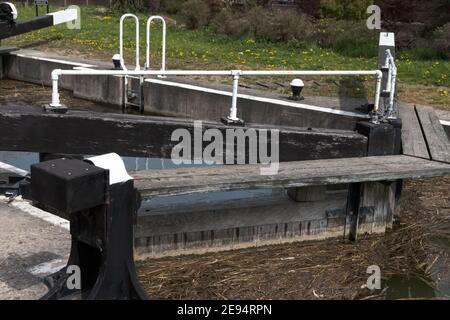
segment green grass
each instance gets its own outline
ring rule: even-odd
[[[377,43],[369,44],[362,51],[357,42],[342,45],[334,50],[321,48],[316,45],[301,42],[277,43],[247,38],[241,39],[219,36],[207,29],[192,31],[171,24],[168,28],[167,41],[167,67],[171,69],[180,68],[191,69],[203,67],[208,68],[232,69],[236,68],[249,69],[335,69],[339,70],[354,69],[375,69],[377,65]],[[119,15],[104,13],[97,7],[81,7],[81,30],[70,30],[64,25],[43,29],[9,39],[5,43],[22,46],[35,42],[44,42],[47,47],[74,48],[81,52],[90,52],[103,57],[110,56],[118,52],[119,34]],[[397,53],[397,60],[400,83],[438,86],[446,88],[450,86],[450,61],[441,60],[423,50],[410,50]],[[125,33],[126,61],[131,64],[134,54],[134,27],[130,18],[126,24]],[[159,63],[161,35],[159,26],[155,26],[152,36],[153,51],[152,57],[155,63]],[[145,17],[140,14],[141,60],[143,65],[145,49]],[[18,8],[20,19],[34,16],[34,6]],[[449,91],[441,88],[441,94],[446,95]],[[373,53],[361,54],[372,49]],[[53,12],[59,8],[50,8]]]

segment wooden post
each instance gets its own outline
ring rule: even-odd
[[[377,233],[384,232],[387,225],[391,225],[392,223],[396,191],[395,183],[387,182],[365,182],[363,183],[354,183],[350,185],[347,203],[347,217],[348,239],[352,241],[356,241],[359,233]],[[389,124],[375,124],[367,122],[358,122],[356,131],[368,137],[368,143],[367,156],[376,156],[393,155],[399,153],[399,131],[401,128],[401,123],[395,125]]]
[[[355,241],[357,240],[359,220],[360,207],[361,195],[361,189],[362,183],[352,183],[349,187],[347,202],[346,215],[347,216],[346,223],[346,229],[344,236],[348,236],[349,241]]]

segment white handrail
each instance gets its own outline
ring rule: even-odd
[[[387,64],[389,68],[388,78],[388,82],[387,85],[389,89],[389,102],[388,106],[387,115],[390,118],[394,117],[394,112],[395,112],[394,108],[395,98],[396,83],[397,69],[395,63],[395,61],[389,49],[387,49],[386,52],[387,60]]]
[[[52,80],[52,101],[50,106],[56,108],[61,107],[58,90],[58,85],[59,77],[63,75],[99,75],[136,76],[165,76],[169,75],[186,76],[229,76],[233,77],[232,104],[228,118],[231,120],[238,120],[237,115],[237,105],[238,85],[239,77],[244,76],[283,75],[374,75],[376,78],[376,87],[374,107],[374,113],[377,114],[379,109],[379,103],[381,90],[382,72],[379,70],[366,70],[332,71],[314,71],[284,70],[276,71],[272,70],[262,71],[232,70],[219,70],[215,71],[203,70],[169,70],[164,71],[150,70],[137,70],[133,71],[123,70],[96,70],[92,69],[68,70],[54,69],[51,74]]]
[[[162,54],[161,71],[165,71],[166,39],[166,23],[163,17],[159,16],[152,16],[148,18],[146,28],[146,60],[145,67],[146,69],[150,69],[150,43],[151,29],[151,25],[152,21],[156,20],[160,20],[162,24]]]
[[[121,64],[123,70],[127,70],[124,60],[123,47],[123,23],[126,18],[130,17],[134,19],[135,20],[136,28],[136,59],[136,65],[135,70],[140,70],[139,46],[139,20],[137,16],[133,14],[128,13],[123,15],[122,15],[120,19],[120,29],[119,40]]]
[[[320,76],[329,75],[372,75],[381,77],[381,70],[358,70],[352,71],[344,70],[330,71],[320,70],[316,71],[312,70],[265,70],[261,71],[241,70],[168,70],[164,71],[158,70],[103,70],[93,69],[71,70],[54,69],[51,75],[121,75],[140,76],[138,75],[149,76],[163,75],[180,76],[233,76],[238,73],[241,76],[259,76],[280,75],[278,76],[287,75],[316,75]]]

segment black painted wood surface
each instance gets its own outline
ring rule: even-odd
[[[36,17],[25,20],[18,21],[15,23],[10,24],[8,23],[0,23],[0,40],[3,39],[29,32],[43,28],[48,27],[53,25],[53,15],[46,15],[44,16]]]
[[[26,151],[31,152],[93,155],[115,152],[123,156],[154,157],[171,158],[172,148],[180,142],[171,140],[171,135],[175,129],[187,129],[193,137],[194,121],[182,119],[133,115],[101,113],[81,111],[69,111],[65,114],[58,114],[45,112],[40,108],[17,104],[0,106],[0,150],[11,151]],[[280,161],[308,160],[330,158],[355,157],[366,156],[367,138],[352,131],[297,128],[249,124],[245,129],[254,128],[258,134],[267,129],[279,130]],[[203,132],[207,129],[218,129],[223,133],[228,129],[234,128],[215,122],[202,122]],[[211,142],[203,142],[203,148]]]

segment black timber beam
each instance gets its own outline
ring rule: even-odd
[[[54,25],[53,16],[51,15],[44,15],[46,16],[35,17],[30,19],[18,21],[15,23],[0,23],[0,40],[3,39],[40,29],[52,26]]]
[[[70,110],[65,114],[47,113],[40,108],[27,105],[13,104],[0,106],[0,150],[9,151],[20,151],[87,155],[91,155],[115,152],[123,156],[171,158],[172,149],[180,142],[171,140],[172,133],[177,129],[186,129],[194,138],[194,120],[159,117],[77,111]],[[251,128],[255,129],[257,135],[261,134],[266,130],[275,129],[279,130],[279,147],[280,161],[312,160],[317,159],[367,156],[367,137],[351,131],[283,127],[248,124],[245,128],[230,127],[217,122],[202,122],[202,132],[208,129],[217,129],[222,132],[224,137],[227,129],[245,130]],[[211,142],[203,142],[203,148]],[[268,133],[269,143],[271,135]],[[245,152],[248,153],[248,145]],[[224,151],[226,146],[224,141]]]

